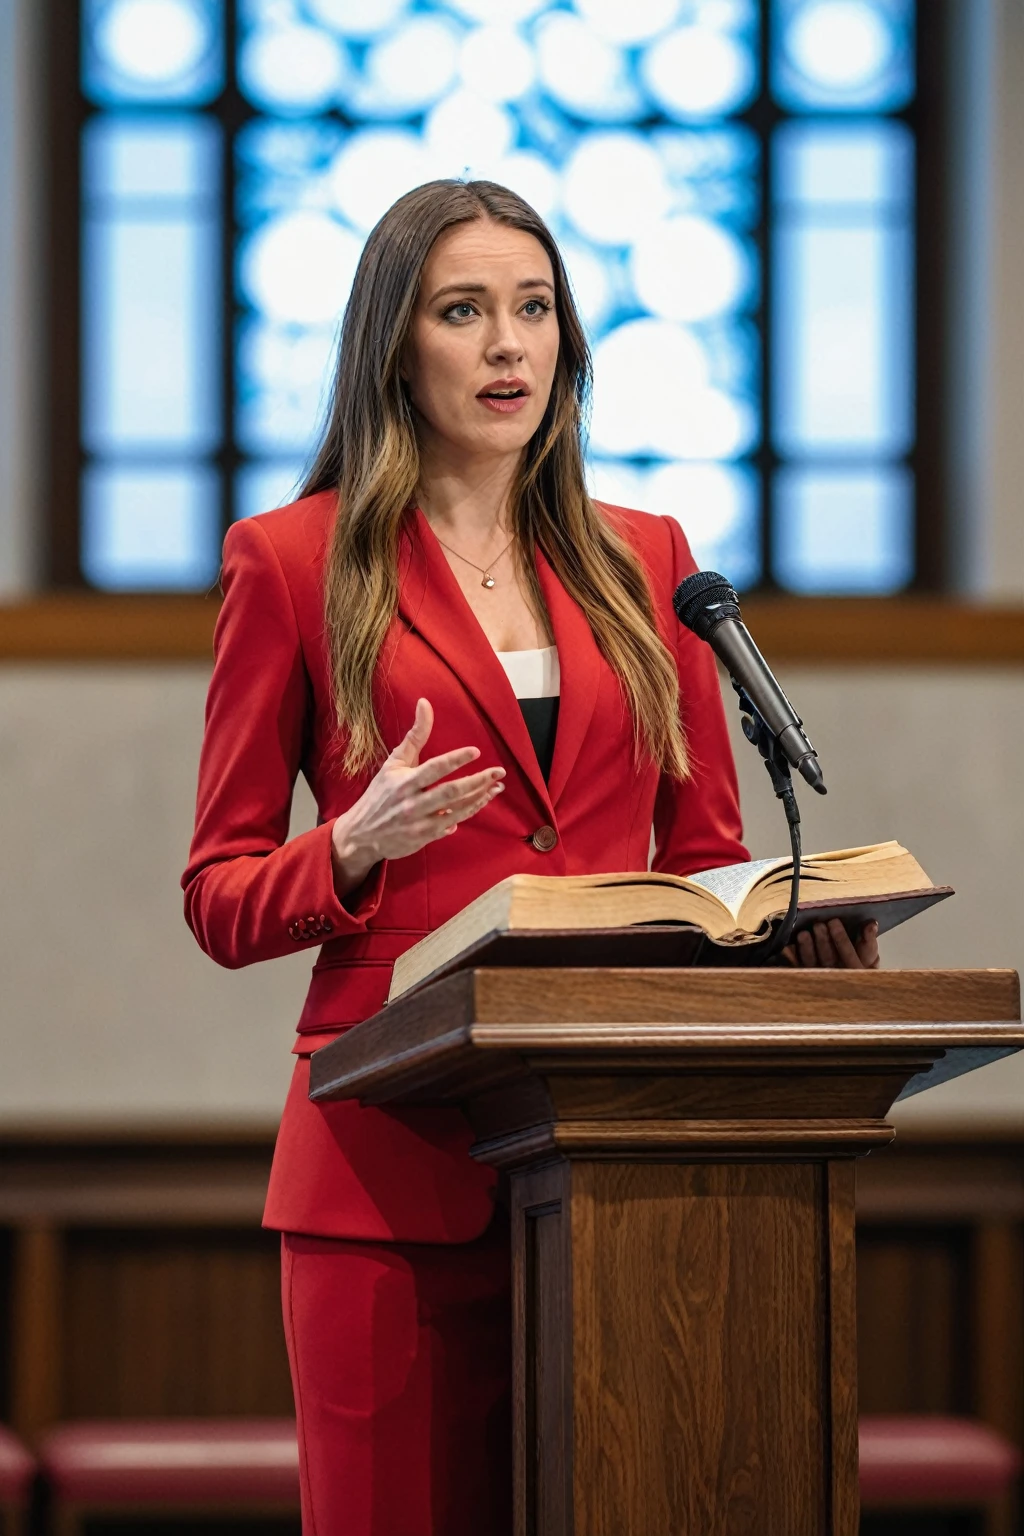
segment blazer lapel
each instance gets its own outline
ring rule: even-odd
[[[402,618],[449,666],[503,739],[510,754],[529,781],[547,817],[553,819],[552,799],[542,774],[520,708],[502,666],[464,596],[422,512],[418,508],[406,521],[399,557],[399,611]],[[558,733],[562,731],[560,706]],[[556,738],[555,761],[560,747]]]
[[[554,751],[548,787],[552,804],[557,804],[575,764],[594,712],[601,676],[602,658],[584,614],[566,592],[542,552],[537,550],[538,576],[552,626],[559,657],[561,694]]]

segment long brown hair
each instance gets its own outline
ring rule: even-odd
[[[527,446],[510,497],[510,519],[521,572],[539,611],[544,611],[533,552],[539,545],[565,589],[583,611],[602,654],[620,679],[632,712],[636,749],[679,778],[688,773],[679,711],[677,669],[656,628],[650,591],[638,558],[590,500],[584,481],[583,426],[592,376],[589,350],[555,239],[537,213],[513,191],[488,181],[437,180],[420,186],[397,200],[370,233],[358,266],[341,331],[337,366],[323,438],[300,494],[336,489],[340,500],[325,572],[325,607],[338,721],[347,738],[345,770],[357,774],[380,760],[384,748],[373,710],[372,684],[376,663],[398,601],[397,559],[401,520],[416,491],[420,467],[414,413],[399,371],[425,261],[437,237],[454,225],[484,218],[527,232],[540,241],[552,263],[560,344],[551,394],[543,420]]]

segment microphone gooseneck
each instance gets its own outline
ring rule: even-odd
[[[737,594],[726,578],[715,572],[700,571],[682,581],[673,596],[673,607],[680,622],[712,647],[731,675],[738,690],[745,694],[776,739],[788,763],[820,794],[826,793],[821,766],[801,721],[743,623]]]
[[[780,953],[789,942],[797,926],[801,877],[801,846],[800,817],[790,770],[794,766],[819,794],[826,793],[821,767],[800,720],[744,625],[737,595],[730,583],[717,572],[697,572],[679,585],[672,600],[679,622],[709,644],[728,669],[739,698],[744,736],[758,749],[787,818],[791,846],[792,866],[788,907],[779,927],[774,930],[764,957],[769,961]]]

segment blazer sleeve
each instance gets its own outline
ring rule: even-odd
[[[738,787],[715,658],[710,648],[684,627],[672,613],[668,621],[679,674],[681,716],[688,748],[692,776],[682,782],[663,774],[657,794],[654,819],[655,851],[652,869],[682,875],[750,859],[743,842]],[[672,590],[697,568],[680,524],[672,517],[665,518],[672,546]]]
[[[256,518],[233,524],[225,540],[222,576],[224,599],[214,635],[214,668],[208,694],[199,773],[195,828],[188,865],[182,879],[186,920],[204,952],[230,969],[277,957],[331,938],[362,932],[379,905],[385,873],[382,863],[344,906],[334,890],[331,857],[332,819],[286,842],[292,798],[310,724],[311,690],[290,592],[274,546]]]

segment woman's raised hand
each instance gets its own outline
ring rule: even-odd
[[[378,861],[409,856],[428,844],[456,831],[459,824],[478,812],[501,791],[505,768],[493,767],[443,783],[439,782],[480,756],[479,748],[464,747],[421,762],[420,757],[433,727],[433,710],[428,700],[418,699],[414,722],[403,741],[391,753],[360,799],[335,821],[332,834],[332,860],[336,890],[341,898],[358,887]]]

